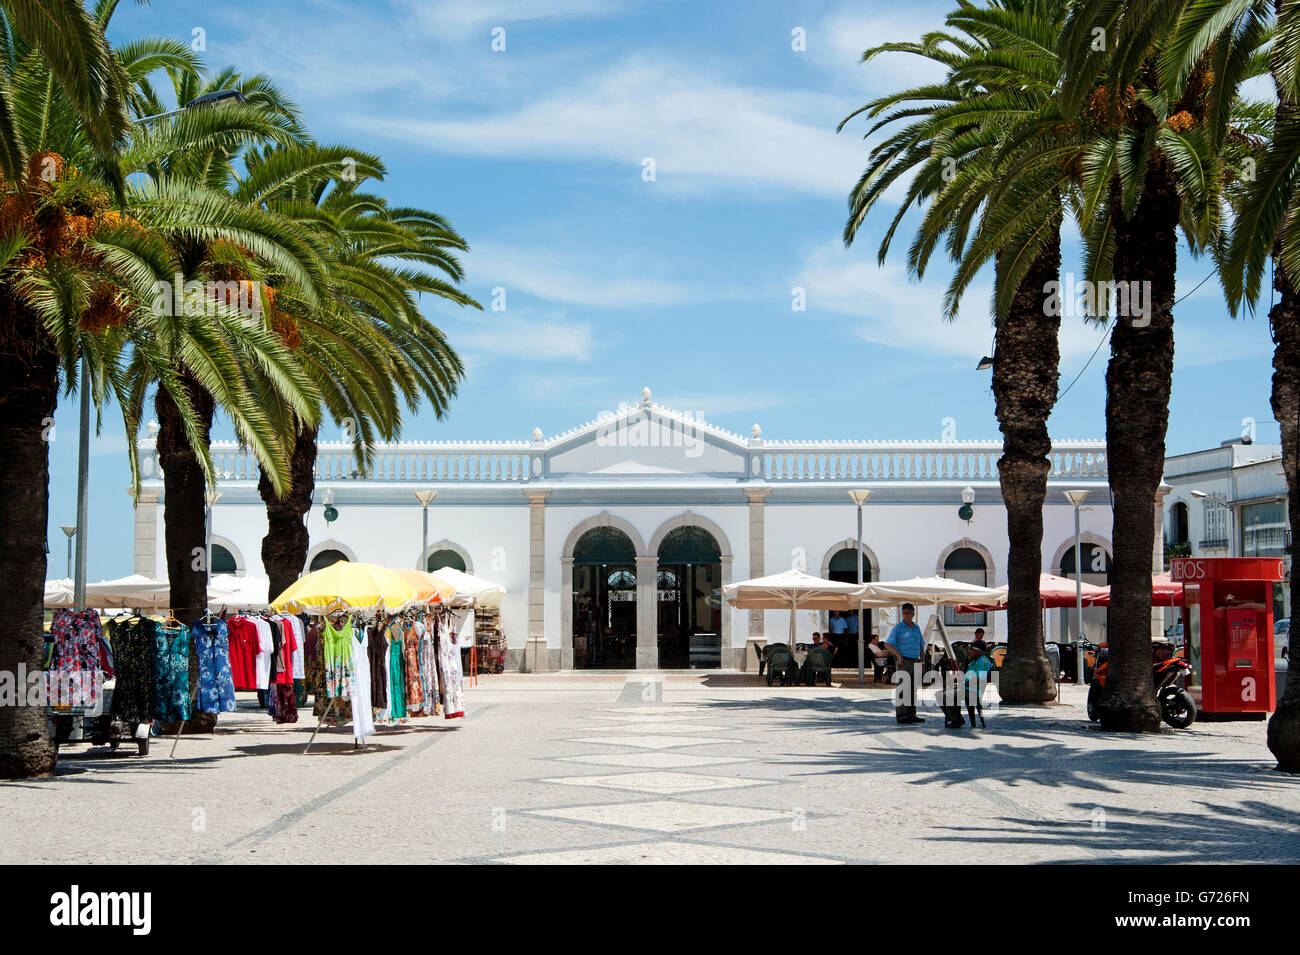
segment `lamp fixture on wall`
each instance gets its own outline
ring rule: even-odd
[[[958,517],[969,524],[973,519],[973,505],[975,498],[975,492],[972,486],[967,486],[961,492],[961,498],[963,502],[958,511]]]

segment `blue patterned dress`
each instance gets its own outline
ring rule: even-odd
[[[184,627],[168,627],[158,626],[155,632],[155,667],[156,687],[155,702],[157,719],[164,722],[174,722],[188,720],[191,715],[189,688],[189,630]]]
[[[230,712],[237,709],[229,656],[229,643],[228,628],[223,620],[213,623],[196,622],[192,628],[199,665],[199,677],[197,703],[198,711],[206,713]]]

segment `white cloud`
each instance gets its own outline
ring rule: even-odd
[[[969,289],[963,300],[959,319],[951,323],[943,321],[943,294],[952,273],[937,262],[922,283],[914,282],[903,266],[889,262],[882,268],[875,263],[875,242],[863,235],[860,245],[847,251],[837,242],[828,242],[814,249],[806,258],[793,284],[806,288],[809,317],[828,312],[854,319],[856,335],[867,342],[914,352],[920,359],[933,355],[976,359],[990,351],[993,335],[988,309],[991,284],[988,269]],[[1076,320],[1062,323],[1060,342],[1062,362],[1091,354],[1101,334],[1100,330]]]
[[[790,92],[716,80],[687,64],[656,60],[634,58],[564,89],[545,94],[521,107],[448,119],[424,120],[403,116],[353,115],[347,121],[369,132],[417,143],[430,149],[470,155],[555,160],[589,159],[610,162],[624,170],[629,183],[670,192],[739,191],[749,194],[810,194],[842,198],[861,171],[862,147],[850,137],[833,132],[844,111],[844,99],[826,94]],[[642,182],[643,158],[655,159],[655,182]]]
[[[479,366],[493,359],[509,359],[546,362],[559,361],[586,362],[592,358],[596,350],[596,341],[589,322],[571,320],[561,316],[525,312],[486,312],[480,317],[442,322],[442,327],[453,347],[467,356],[467,362]]]
[[[486,242],[475,244],[466,264],[469,276],[476,284],[505,288],[508,305],[511,293],[519,291],[553,302],[589,306],[622,308],[673,305],[726,296],[725,290],[709,286],[692,287],[668,277],[668,267],[641,258],[619,261],[604,249],[554,251],[548,246],[523,247]]]

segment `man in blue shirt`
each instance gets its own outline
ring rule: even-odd
[[[901,608],[901,621],[894,626],[884,642],[886,651],[896,658],[900,681],[895,696],[896,719],[899,724],[913,724],[925,722],[917,716],[915,703],[918,684],[921,676],[920,665],[925,645],[923,634],[914,621],[915,607],[909,603],[904,603]]]

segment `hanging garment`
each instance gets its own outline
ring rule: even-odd
[[[260,618],[255,618],[252,622],[258,634],[258,644],[257,655],[255,659],[255,669],[256,689],[265,690],[270,684],[272,669],[272,657],[274,649],[274,641],[273,632],[269,622]]]
[[[255,690],[260,688],[257,679],[257,659],[260,648],[260,639],[258,630],[253,621],[246,617],[238,616],[227,620],[229,656],[233,685],[236,690]]]
[[[368,641],[369,651],[370,691],[371,705],[380,710],[388,710],[387,676],[385,664],[388,648],[384,625],[374,625],[369,628]]]
[[[325,681],[325,692],[328,697],[351,697],[354,683],[354,667],[352,646],[353,640],[353,625],[349,619],[340,630],[335,630],[328,619],[324,622],[321,637],[321,652],[324,661]]]
[[[443,697],[444,718],[451,719],[464,716],[463,680],[460,651],[449,628],[444,625],[438,627],[437,636],[438,658]]]
[[[148,618],[134,617],[110,621],[109,628],[112,644],[116,649],[115,657],[116,681],[112,696],[111,715],[129,722],[148,722],[153,719],[156,706],[156,690],[154,634],[156,623]]]
[[[275,683],[268,690],[266,694],[268,712],[277,724],[294,723],[298,722],[298,713],[295,688],[292,683]]]
[[[102,628],[97,610],[75,611],[61,609],[54,612],[50,629],[53,645],[51,665],[47,673],[47,698],[52,707],[65,708],[72,706],[94,708],[100,706],[105,663]]]
[[[198,711],[206,713],[231,712],[237,709],[228,649],[228,630],[225,622],[205,623],[201,621],[195,623],[191,629],[199,666],[198,692],[196,702]]]
[[[405,702],[408,715],[412,716],[432,713],[433,705],[430,700],[426,710],[426,702],[423,692],[422,677],[420,668],[419,651],[420,635],[413,626],[405,631],[402,642],[405,674]]]
[[[187,721],[191,715],[189,684],[189,633],[186,627],[167,627],[159,625],[155,629],[155,669],[156,673],[155,706],[155,718],[164,722]]]
[[[437,653],[433,626],[425,626],[421,634],[419,647],[422,690],[423,696],[426,703],[425,712],[435,716],[438,708],[433,703],[439,699],[439,687]]]
[[[390,631],[388,659],[389,694],[389,711],[392,719],[405,719],[408,715],[405,697],[405,684],[403,644],[401,638],[400,625]]]
[[[293,683],[295,691],[295,703],[298,708],[305,706],[307,699],[305,640],[306,632],[306,626],[301,616],[289,616],[289,622],[293,628],[296,645],[293,655]]]
[[[351,698],[352,708],[352,721],[354,736],[359,741],[375,732],[371,707],[368,640],[365,627],[358,627],[350,641],[351,647],[353,674]]]
[[[280,616],[274,619],[273,622],[278,640],[275,657],[273,682],[278,685],[292,685],[294,660],[297,646],[295,632],[289,617]]]

